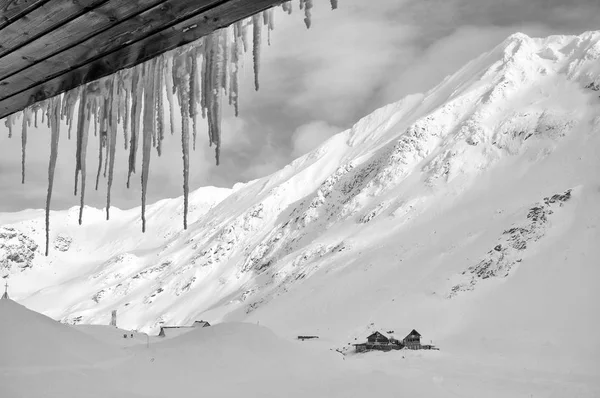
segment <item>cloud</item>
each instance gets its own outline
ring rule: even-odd
[[[324,121],[313,121],[297,128],[292,135],[292,147],[291,156],[296,158],[305,154],[314,149],[330,137],[342,131],[343,129],[339,127],[331,125]]]

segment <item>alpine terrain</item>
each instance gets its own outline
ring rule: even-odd
[[[78,225],[78,208],[52,212],[50,257],[42,255],[45,237],[43,209],[0,214],[0,274],[8,278],[10,299],[68,325],[109,324],[112,310],[117,310],[119,328],[157,335],[161,326],[190,325],[201,318],[218,325],[157,343],[187,357],[215,358],[214,368],[205,364],[208,381],[174,390],[156,386],[133,390],[143,397],[207,388],[211,396],[237,391],[232,385],[222,386],[212,378],[234,362],[240,393],[253,396],[330,396],[433,396],[600,397],[600,341],[597,336],[600,308],[600,31],[574,36],[531,37],[517,33],[471,62],[425,94],[415,94],[377,110],[272,175],[227,189],[205,187],[191,193],[187,232],[181,229],[182,198],[166,199],[147,207],[146,234],[141,233],[140,209],[116,210],[107,222],[101,209],[86,208],[83,226]],[[432,342],[441,350],[355,354],[352,346],[376,330],[402,338],[414,328],[422,334],[423,344]],[[292,383],[289,392],[254,389],[256,378],[273,378],[273,388],[297,377],[317,381]],[[131,353],[151,373],[143,348]],[[298,335],[317,335],[318,341],[290,342]],[[317,367],[306,355],[327,356]],[[270,375],[267,364],[276,364],[282,375]],[[109,380],[112,373],[103,367],[98,380]],[[0,326],[12,322],[3,314]],[[133,371],[119,371],[134,380]]]

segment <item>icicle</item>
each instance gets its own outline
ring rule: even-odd
[[[268,27],[268,44],[270,47],[271,43],[271,31],[273,31],[275,27],[274,20],[274,13],[272,8],[265,11],[268,21],[267,23]]]
[[[249,48],[248,28],[249,24],[244,24],[241,22],[239,22],[241,27],[241,34],[243,46],[244,53],[247,53]]]
[[[184,229],[187,229],[187,223],[189,188],[189,116],[190,118],[189,107],[184,105],[180,105],[182,114],[182,148],[183,170],[184,205]],[[189,87],[190,74],[187,71],[188,68],[187,63],[189,62],[185,56],[181,55],[174,59],[174,70],[177,76],[176,80],[181,83],[182,89],[178,90],[178,102],[181,104],[186,104],[189,100],[189,92],[184,88]]]
[[[260,56],[261,35],[261,31],[260,16],[257,14],[252,17],[253,23],[253,60],[254,70],[255,90],[258,91],[259,89],[259,80]]]
[[[332,9],[333,10],[337,9],[338,5],[338,0],[330,0]]]
[[[85,88],[79,91],[82,91],[79,102],[78,115],[78,125],[76,139],[76,156],[75,154],[76,161],[74,179],[74,195],[77,196],[79,173],[81,169],[81,160],[82,162],[81,153],[82,137],[83,127],[82,129],[83,122],[86,117],[85,113],[86,105],[87,94],[86,93],[87,89]]]
[[[223,42],[225,38],[222,32],[217,32],[215,57],[213,61],[214,69],[214,73],[212,85],[212,90],[213,96],[211,102],[212,119],[211,128],[211,141],[215,146],[216,165],[219,165],[220,157],[221,125],[221,91],[220,84],[223,78],[224,47]]]
[[[19,114],[15,113],[14,113],[6,117],[5,124],[5,125],[8,129],[9,133],[8,134],[8,138],[12,138],[12,128],[16,121],[17,115]]]
[[[44,101],[40,103],[41,117],[41,123],[43,124],[45,121],[46,114],[47,112],[44,108],[46,105],[46,101]]]
[[[144,104],[143,131],[142,162],[141,184],[142,188],[142,205],[141,209],[142,227],[142,232],[145,232],[146,226],[146,220],[145,215],[147,188],[151,150],[154,121],[154,113],[152,97],[154,96],[153,88],[146,85],[144,92]],[[152,62],[148,62],[145,66],[145,70],[146,76],[152,76]],[[153,79],[150,78],[146,80],[146,84]]]
[[[173,69],[173,57],[167,57],[166,62],[166,66],[164,69],[164,78],[167,97],[167,100],[169,104],[170,127],[171,135],[175,134],[174,133],[174,123],[175,125],[174,113],[175,109],[173,101],[173,95],[174,87],[173,76],[171,72]]]
[[[63,121],[66,117],[66,124],[69,126],[67,139],[71,139],[72,124],[72,120],[76,103],[80,94],[80,87],[69,91],[64,95],[61,109],[61,113],[60,117]]]
[[[88,114],[85,113],[89,111],[90,107],[88,103],[88,92],[94,93],[94,89],[98,89],[97,84],[92,83],[82,90],[80,99],[78,115],[77,132],[76,168],[75,175],[75,195],[77,195],[78,174],[81,173],[81,181],[80,204],[79,217],[78,221],[80,226],[82,223],[82,218],[84,205],[86,174],[86,160],[88,136],[88,132],[90,119]]]
[[[292,9],[293,9],[291,1],[287,1],[282,4],[282,9],[289,14],[292,14]]]
[[[156,59],[152,59],[147,62],[147,65],[144,88],[144,129],[149,128],[150,130],[152,141],[152,147],[156,147],[156,120],[155,113],[156,115],[155,100],[155,73]]]
[[[198,66],[196,50],[188,51],[189,63],[190,67],[189,76],[189,100],[188,98],[189,106],[189,116],[192,120],[193,132],[193,151],[196,147],[197,129],[197,116],[196,112],[198,99],[196,94],[199,94],[197,90],[198,85],[197,80],[198,76],[197,72]]]
[[[105,145],[105,142],[106,132],[102,131],[101,130],[98,136],[99,138],[99,156],[97,173],[96,178],[95,188],[96,192],[98,190],[100,175],[101,175],[103,160],[103,149]]]
[[[109,116],[111,107],[110,98],[110,80],[106,80],[99,82],[101,96],[99,99],[101,105],[99,109],[100,117],[100,135],[102,139],[101,141],[104,148],[108,146],[109,142],[109,138],[108,129],[110,128],[109,123]],[[108,163],[109,157],[105,155],[104,159],[103,170],[103,178],[107,176]]]
[[[21,162],[22,180],[22,184],[26,183],[25,182],[25,164],[26,156],[27,134],[27,128],[30,121],[31,109],[27,108],[23,111],[22,122],[21,142],[22,150]]]
[[[215,53],[217,45],[214,33],[205,38],[206,49],[205,54],[207,67],[204,79],[205,83],[203,88],[204,104],[206,108],[206,112],[208,127],[208,132],[209,146],[212,146],[213,142],[213,130],[214,124],[213,120],[212,105],[214,94],[213,89],[215,65]]]
[[[50,157],[48,171],[48,184],[45,211],[45,231],[46,235],[45,248],[45,255],[48,256],[49,252],[49,217],[55,170],[57,161],[60,126],[60,120],[58,116],[59,114],[61,103],[61,96],[56,96],[49,101],[53,109],[51,121],[51,140]]]
[[[158,60],[155,66],[154,85],[155,91],[154,95],[156,104],[156,125],[157,147],[157,152],[160,157],[162,153],[162,142],[164,138],[164,113],[163,94],[162,89],[164,82],[163,77],[164,59],[164,55],[161,55]]]
[[[228,92],[230,84],[230,72],[231,62],[230,57],[231,53],[230,48],[230,40],[231,35],[230,34],[229,29],[224,29],[222,34],[223,38],[222,43],[223,41],[223,50],[222,48],[223,56],[223,69],[222,78],[220,84],[224,91]]]
[[[311,27],[312,21],[312,15],[311,10],[313,6],[312,0],[301,0],[301,6],[303,2],[304,4],[305,16],[304,21],[308,30]]]
[[[231,95],[236,117],[239,115],[239,82],[240,60],[243,56],[242,52],[243,48],[242,40],[240,36],[242,33],[240,26],[234,36],[234,44],[235,46],[233,56],[233,61],[234,67],[232,71],[231,91]]]
[[[121,95],[118,96],[123,99],[123,102],[119,104],[120,114],[123,120],[122,124],[123,128],[124,144],[124,148],[127,152],[129,141],[128,133],[129,125],[129,117],[131,97],[131,69],[121,70],[120,90],[124,92],[124,97]]]
[[[116,142],[118,122],[118,105],[117,97],[119,93],[117,76],[113,75],[112,83],[110,88],[112,91],[109,97],[110,99],[109,125],[108,136],[108,141],[107,158],[109,162],[108,173],[107,190],[106,219],[110,220],[110,212],[111,192],[113,180],[116,146]]]
[[[130,182],[131,174],[135,172],[136,157],[139,139],[140,119],[142,107],[143,85],[143,75],[144,69],[143,64],[135,67],[134,70],[132,80],[132,99],[131,122],[131,134],[130,151],[128,161],[129,168],[127,182],[127,188],[130,188]]]
[[[203,49],[203,53],[200,78],[201,82],[200,95],[200,103],[202,115],[203,119],[207,117],[206,111],[208,106],[207,103],[208,92],[209,82],[208,78],[209,74],[209,66],[210,51],[212,51],[212,45],[211,36],[206,36],[203,41],[204,44]]]

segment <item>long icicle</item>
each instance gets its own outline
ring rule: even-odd
[[[111,191],[113,182],[115,158],[118,121],[118,102],[116,97],[118,96],[118,82],[117,77],[115,74],[113,77],[111,86],[110,103],[111,108],[109,114],[109,128],[108,132],[109,136],[107,152],[107,157],[109,161],[108,173],[107,190],[106,215],[106,219],[109,220],[110,218]]]
[[[167,98],[169,105],[170,129],[171,135],[175,134],[174,133],[175,125],[175,120],[174,115],[175,108],[173,96],[174,86],[173,77],[171,72],[173,69],[173,56],[167,56],[166,61],[166,66],[164,70],[164,79]]]
[[[260,16],[261,15],[257,14],[252,17],[253,25],[253,56],[254,76],[255,90],[258,91],[259,89],[259,78],[260,60],[261,38],[261,29],[262,25],[260,20]]]
[[[156,108],[157,116],[156,114],[157,137],[157,152],[160,157],[162,153],[162,142],[164,139],[164,110],[163,95],[164,77],[163,70],[165,66],[165,56],[161,55],[158,60],[155,72],[155,94]]]
[[[45,255],[48,256],[49,252],[49,222],[50,206],[54,181],[54,177],[58,153],[58,148],[60,129],[60,121],[59,114],[61,103],[61,96],[57,96],[50,100],[53,109],[51,121],[51,140],[50,157],[48,171],[48,182],[46,203],[45,210],[45,233],[46,237],[45,246]]]
[[[208,83],[209,69],[210,65],[208,64],[210,55],[209,52],[212,50],[211,37],[210,35],[203,39],[203,48],[201,69],[200,82],[200,105],[203,119],[207,117],[206,113],[208,105],[207,106],[208,91],[209,81]]]
[[[78,122],[76,134],[76,153],[75,155],[76,161],[74,179],[74,195],[77,196],[79,173],[81,169],[81,162],[82,156],[81,152],[82,136],[83,128],[82,128],[84,120],[87,119],[85,114],[87,95],[87,88],[80,88],[81,93],[79,102],[78,113]]]
[[[26,168],[25,165],[26,157],[27,135],[27,130],[30,119],[31,112],[29,108],[26,108],[22,113],[22,119],[21,142],[21,148],[22,152],[21,161],[21,166],[22,184],[26,183],[25,182],[25,172]]]
[[[214,59],[215,47],[215,38],[213,33],[205,38],[205,45],[206,47],[204,56],[206,57],[206,69],[204,79],[204,89],[203,87],[204,105],[206,108],[208,127],[208,133],[209,145],[212,146],[213,142],[213,122],[212,117],[213,115],[211,111],[212,107],[213,89]]]
[[[105,148],[108,148],[109,144],[109,117],[111,106],[111,102],[109,97],[110,95],[110,88],[105,86],[104,97],[104,103],[102,121],[101,126],[101,130],[104,134],[104,142]],[[108,163],[109,159],[108,150],[104,160],[104,166],[103,177],[107,178]]]
[[[122,88],[125,94],[123,108],[121,111],[123,119],[124,148],[127,152],[129,141],[128,131],[129,125],[130,106],[131,98],[131,68],[126,70],[122,71]]]
[[[146,81],[144,93],[144,107],[143,130],[142,163],[141,183],[142,189],[142,195],[141,200],[142,204],[141,208],[142,228],[142,232],[145,232],[146,228],[146,219],[145,215],[146,205],[147,188],[152,144],[152,140],[154,121],[154,111],[152,102],[153,90],[148,84],[152,76],[152,69],[151,62],[147,62],[145,66]]]
[[[182,131],[181,135],[182,149],[183,171],[184,208],[183,221],[184,229],[187,229],[187,220],[189,201],[189,115],[189,107],[185,106],[181,106],[182,116]],[[180,104],[184,104],[190,101],[188,91],[184,88],[189,87],[189,82],[190,76],[188,72],[187,58],[185,55],[181,55],[174,60],[174,68],[176,68],[177,76],[177,81],[182,83],[181,84],[182,89],[178,90],[178,100]]]
[[[80,114],[78,122],[78,128],[77,132],[80,143],[79,148],[79,170],[81,174],[80,207],[78,221],[79,225],[81,225],[82,221],[84,206],[86,182],[86,162],[89,127],[90,119],[85,115]],[[84,89],[80,100],[84,105],[84,109],[89,109],[90,105],[88,101],[87,89]]]
[[[196,112],[198,99],[196,97],[198,82],[197,83],[198,76],[197,71],[198,67],[197,54],[194,48],[187,54],[190,60],[189,83],[189,99],[186,100],[189,102],[189,117],[192,121],[193,133],[193,137],[192,141],[193,151],[196,147],[197,129],[197,117]]]
[[[213,96],[211,106],[213,114],[212,141],[215,146],[215,153],[216,165],[218,166],[220,162],[221,123],[221,85],[223,81],[224,64],[224,39],[227,40],[222,32],[216,32],[216,46],[215,57],[213,62],[214,66],[214,73],[212,86]]]
[[[127,188],[130,188],[130,181],[132,173],[135,173],[136,158],[139,140],[140,121],[143,99],[142,100],[143,90],[143,73],[144,69],[142,65],[135,66],[132,77],[132,95],[131,118],[131,132],[130,151],[128,159],[128,166]]]

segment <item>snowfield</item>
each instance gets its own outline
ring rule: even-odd
[[[0,214],[0,272],[9,278],[11,299],[64,323],[53,322],[11,302],[0,301],[0,397],[159,397],[202,393],[208,396],[425,397],[600,397],[600,292],[597,286],[600,276],[600,32],[588,32],[578,36],[554,36],[539,39],[516,34],[463,67],[428,93],[413,95],[378,110],[274,174],[231,189],[202,188],[191,194],[188,231],[181,230],[182,198],[168,199],[147,207],[147,234],[140,233],[139,209],[115,210],[107,223],[101,209],[85,208],[83,226],[77,224],[78,208],[52,213],[51,254],[44,258],[44,211]],[[351,345],[377,330],[402,338],[414,328],[442,350],[354,354]],[[156,335],[161,325],[190,325],[199,318],[216,325],[169,339],[151,338],[149,349],[142,331]],[[134,339],[123,339],[120,331],[104,326],[78,326],[85,324],[108,325],[112,310],[118,310],[118,327],[136,331]],[[300,343],[294,337],[309,334],[321,338]],[[56,367],[46,367],[56,357]]]

